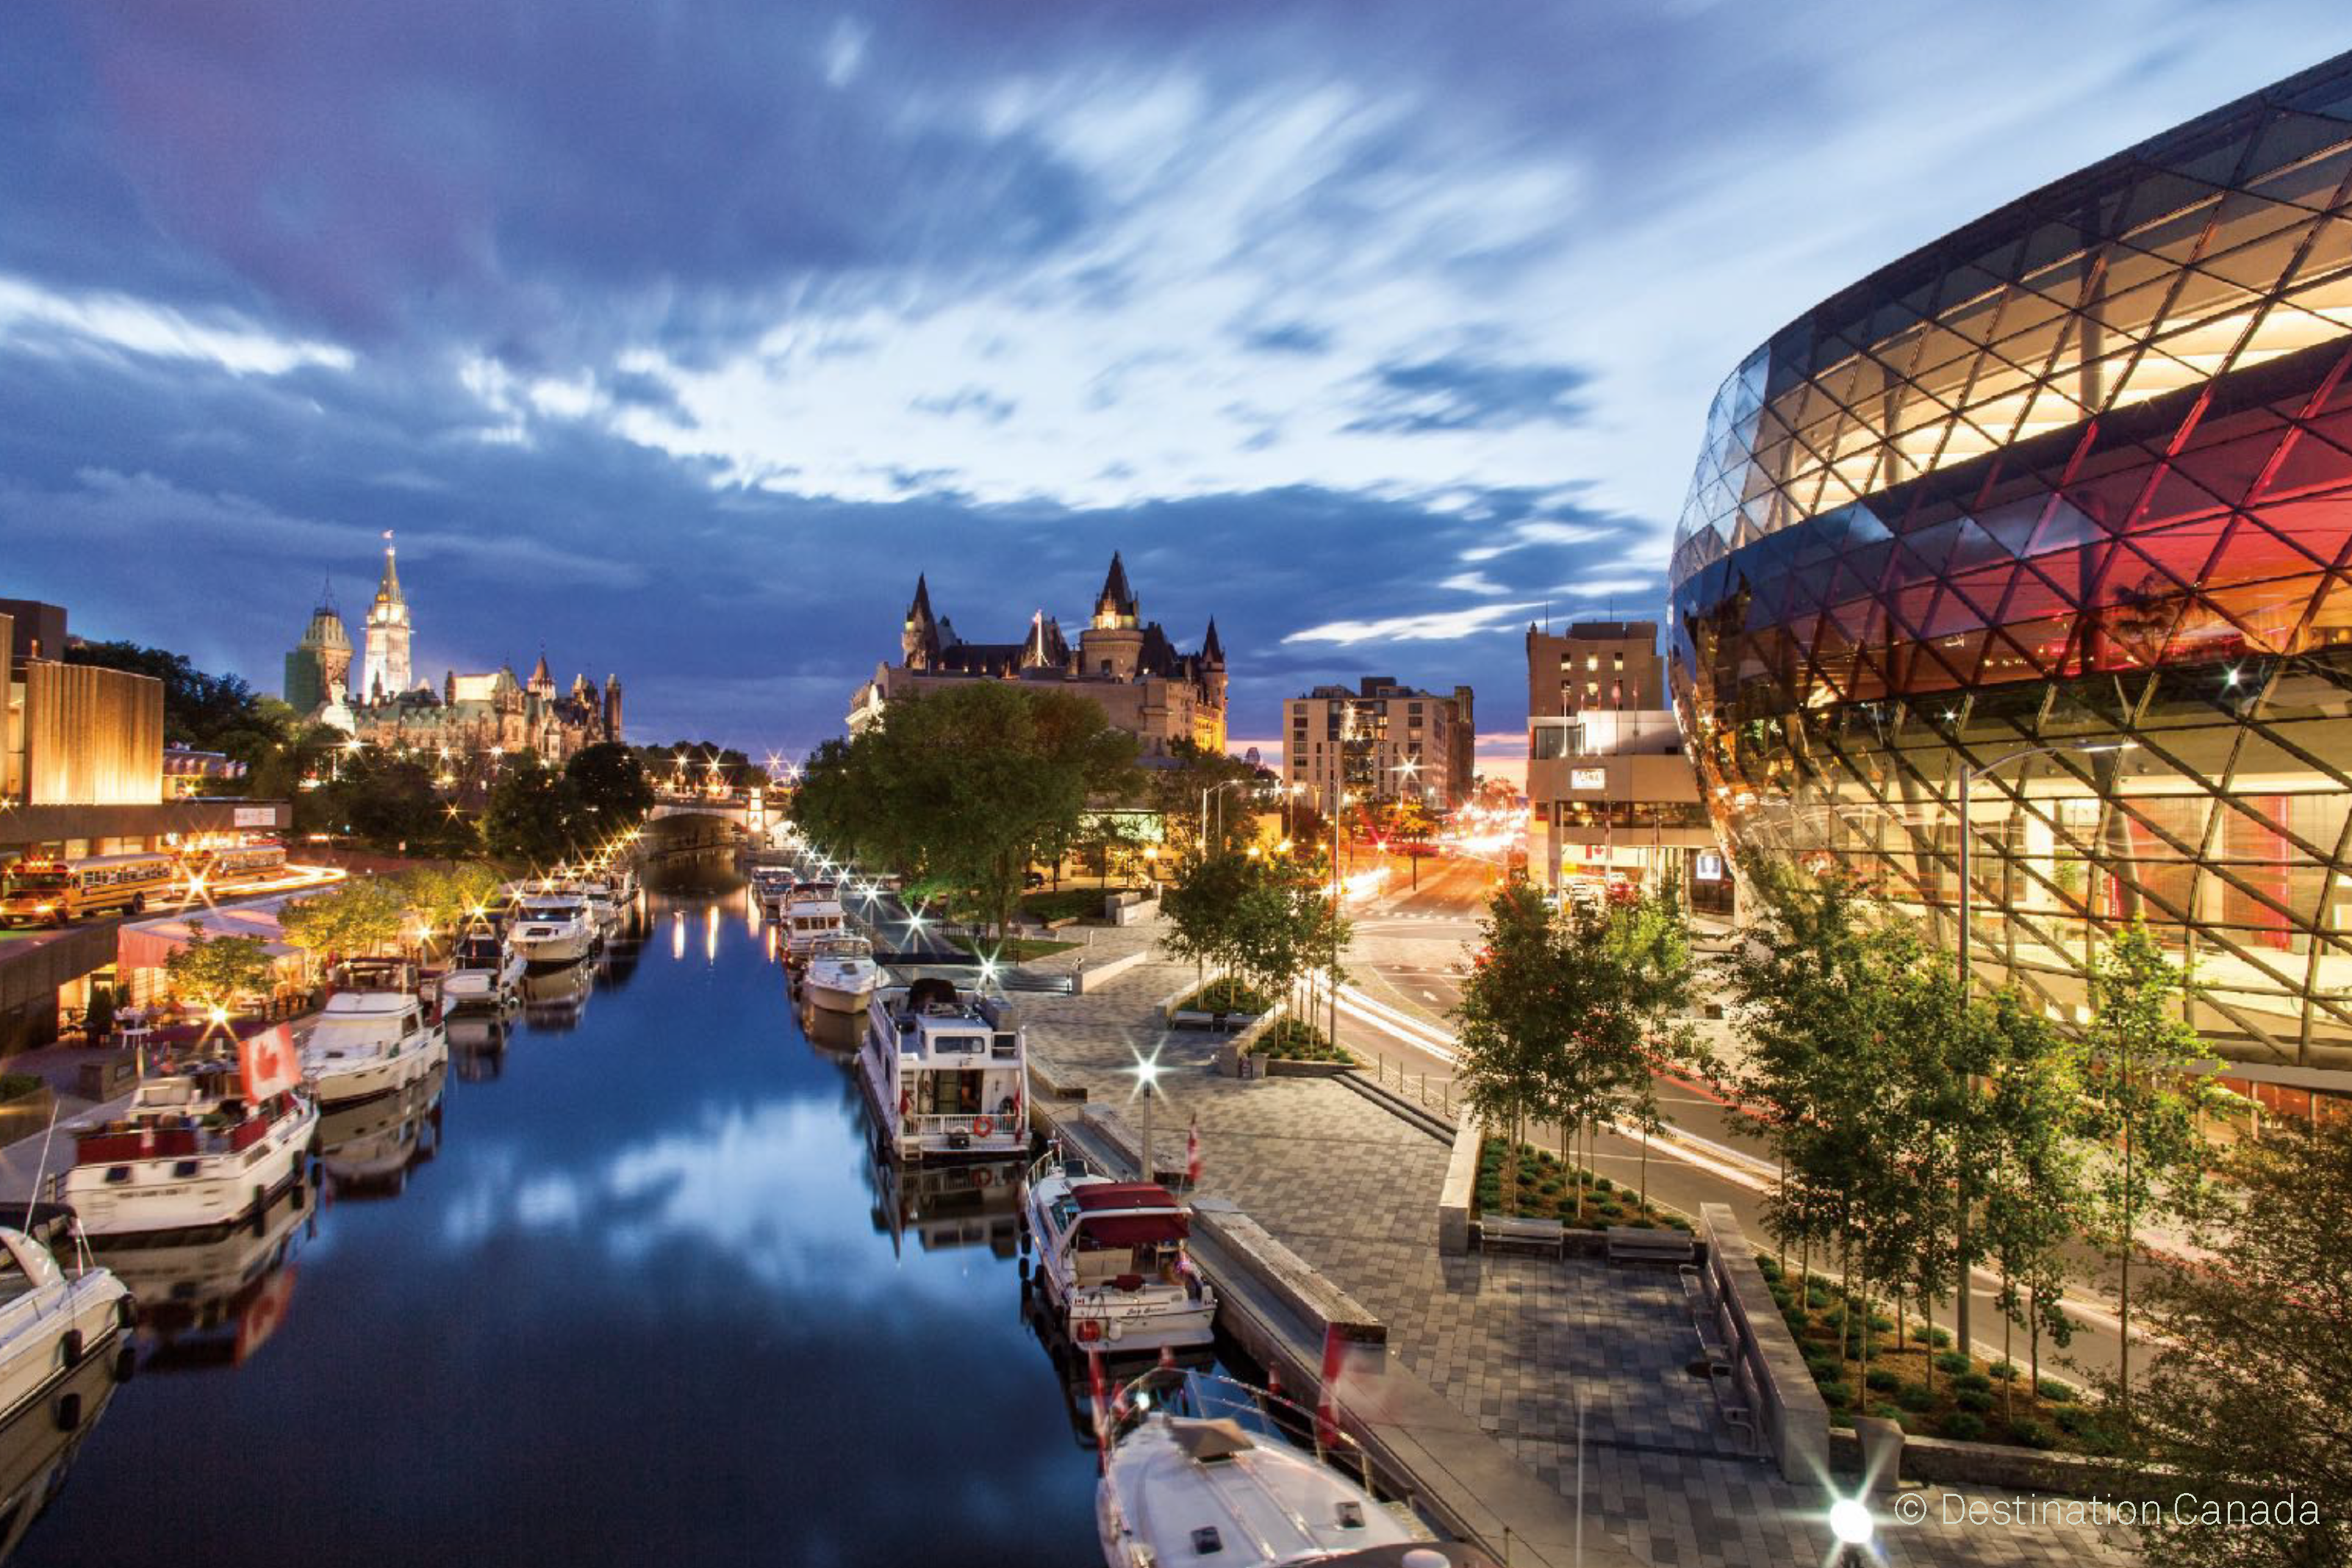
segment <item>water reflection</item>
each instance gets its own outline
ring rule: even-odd
[[[80,1451],[74,1479],[25,1545],[26,1563],[207,1563],[257,1556],[636,1563],[652,1559],[828,1564],[954,1563],[961,1568],[1093,1568],[1092,1464],[1073,1451],[1064,1384],[1023,1325],[1011,1171],[988,1181],[878,1168],[863,1109],[837,1057],[854,1033],[811,1047],[734,885],[712,894],[649,894],[643,956],[610,942],[602,961],[532,979],[562,984],[511,1021],[482,1019],[452,1035],[454,1067],[439,1105],[339,1128],[332,1204],[272,1206],[262,1229],[110,1256],[142,1303],[136,1340],[146,1365],[216,1368],[215,1376],[134,1379]],[[392,1201],[341,1202],[376,1172],[391,1172]],[[231,1463],[234,1456],[309,1457],[322,1462]]]
[[[1017,1193],[1025,1161],[1017,1159],[907,1166],[887,1156],[881,1137],[869,1139],[874,1228],[891,1237],[894,1253],[901,1250],[910,1235],[926,1251],[983,1245],[997,1258],[1010,1260],[1019,1250],[1021,1226]]]
[[[452,1016],[445,1023],[457,1077],[467,1083],[495,1081],[502,1072],[509,1037],[514,1023],[509,1014],[465,1013]]]
[[[411,1170],[431,1160],[437,1147],[446,1066],[436,1064],[426,1077],[397,1092],[321,1117],[319,1132],[322,1166],[331,1197],[346,1199],[396,1196],[404,1189]]]
[[[31,1404],[0,1426],[0,1561],[12,1554],[62,1488],[80,1448],[105,1414],[128,1370],[128,1363],[115,1355],[89,1355],[46,1398]]]

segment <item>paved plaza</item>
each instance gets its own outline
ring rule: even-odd
[[[1439,1141],[1341,1083],[1303,1077],[1240,1082],[1213,1073],[1214,1036],[1161,1029],[1155,1006],[1191,979],[1191,968],[1147,960],[1083,996],[1023,998],[1033,1053],[1055,1082],[1086,1083],[1095,1100],[1124,1106],[1134,1053],[1157,1051],[1167,1072],[1153,1124],[1162,1163],[1179,1163],[1186,1125],[1198,1115],[1204,1166],[1201,1193],[1231,1199],[1385,1321],[1392,1353],[1564,1496],[1575,1495],[1577,1396],[1583,1399],[1587,1517],[1646,1563],[1759,1568],[1827,1562],[1832,1543],[1822,1517],[1826,1499],[1782,1482],[1771,1466],[1743,1455],[1736,1435],[1719,1422],[1708,1384],[1686,1372],[1698,1346],[1672,1271],[1521,1257],[1440,1258],[1434,1212],[1449,1150]],[[1905,1565],[2129,1563],[2137,1560],[2127,1538],[2090,1529],[1889,1524],[1881,1537],[1883,1562]],[[1056,956],[1099,965],[1149,944],[1150,929],[1095,932],[1092,950]],[[1941,1493],[1927,1490],[1930,1521],[1942,1517]]]

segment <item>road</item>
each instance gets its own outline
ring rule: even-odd
[[[1389,1085],[1436,1106],[1450,1105],[1454,1073],[1448,1011],[1457,1003],[1478,925],[1464,906],[1462,881],[1432,888],[1426,877],[1423,895],[1386,900],[1381,907],[1357,914],[1347,966],[1351,977],[1340,993],[1339,1040],[1370,1061]],[[1668,1132],[1644,1147],[1641,1139],[1604,1133],[1594,1141],[1596,1172],[1690,1214],[1708,1201],[1727,1204],[1752,1239],[1766,1239],[1765,1202],[1775,1178],[1775,1165],[1753,1119],[1717,1090],[1692,1076],[1661,1071],[1652,1081]],[[2082,1323],[2066,1355],[2085,1371],[2110,1372],[2117,1362],[2120,1327],[2103,1296],[2078,1292],[2068,1310]],[[1979,1353],[1993,1360],[2002,1354],[1997,1276],[1979,1272],[1971,1296]],[[1957,1311],[1948,1302],[1934,1321],[1952,1328]],[[2027,1353],[2021,1330],[2011,1352],[2022,1365]],[[2044,1372],[2054,1365],[2055,1353],[2044,1344]]]

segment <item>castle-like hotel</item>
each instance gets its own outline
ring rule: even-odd
[[[944,684],[990,679],[1056,683],[1102,706],[1109,726],[1135,736],[1145,756],[1165,755],[1180,739],[1222,754],[1226,739],[1225,660],[1213,618],[1198,653],[1181,653],[1158,623],[1142,622],[1120,558],[1115,553],[1090,622],[1073,650],[1055,619],[1035,612],[1024,642],[974,644],[958,637],[950,620],[934,615],[925,578],[919,578],[902,627],[901,663],[882,664],[854,696],[847,722],[854,734],[876,723],[888,703]]]
[[[427,681],[411,679],[412,620],[398,578],[394,547],[387,542],[378,590],[367,612],[357,689],[351,688],[354,649],[335,606],[322,599],[298,646],[285,656],[284,698],[305,719],[342,729],[362,743],[391,748],[470,753],[533,751],[556,763],[593,744],[622,739],[622,686],[617,675],[609,675],[600,692],[585,674],[576,676],[568,692],[559,691],[542,653],[529,680],[519,680],[509,665],[487,674],[446,673],[438,691]]]

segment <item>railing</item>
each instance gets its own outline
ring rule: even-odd
[[[1451,1124],[1456,1120],[1451,1079],[1442,1078],[1433,1086],[1426,1071],[1409,1072],[1402,1060],[1392,1065],[1382,1056],[1374,1053],[1370,1064],[1374,1066],[1376,1085],[1416,1104],[1423,1110]]]
[[[979,1138],[1022,1134],[1020,1112],[1017,1107],[1014,1111],[1001,1115],[991,1113],[916,1114],[903,1118],[906,1133],[918,1137],[942,1136],[960,1134]],[[988,1132],[976,1131],[977,1123],[989,1123]]]

